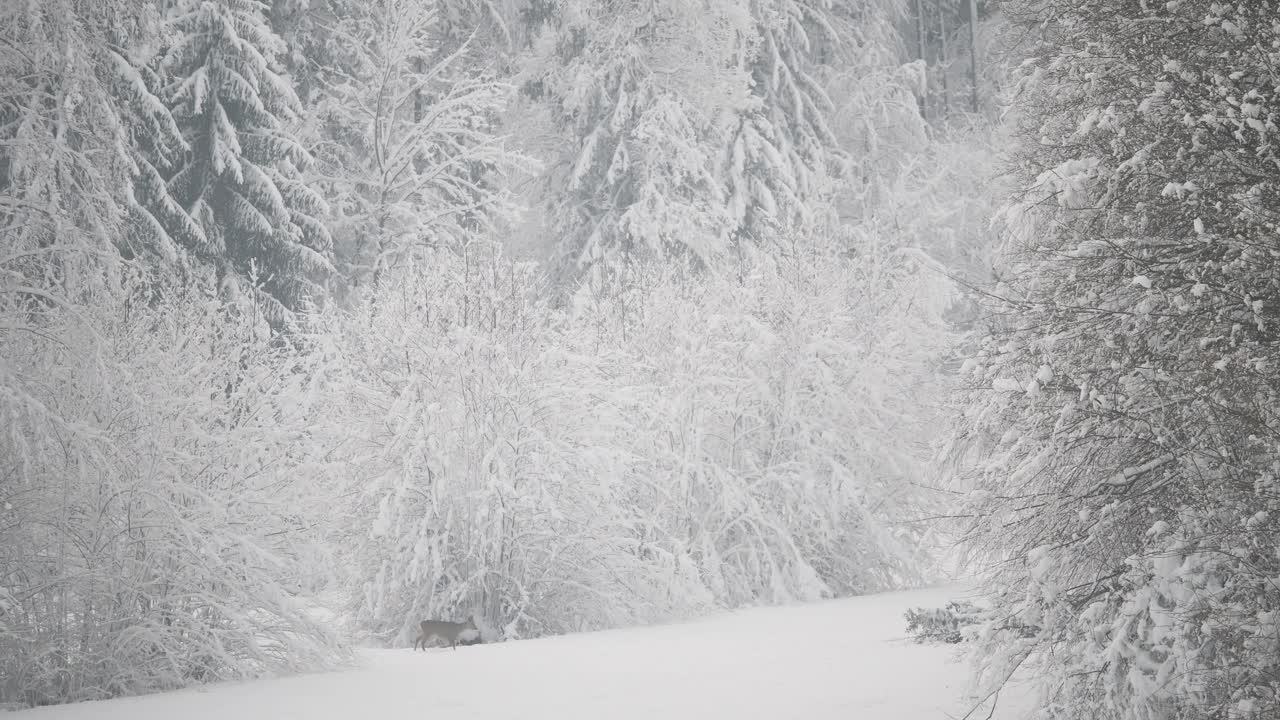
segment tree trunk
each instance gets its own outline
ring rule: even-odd
[[[977,0],[969,0],[968,4],[969,14],[969,35],[971,64],[970,69],[971,93],[971,109],[976,115],[979,111],[978,64],[977,33],[977,23],[978,19]]]
[[[918,53],[918,59],[924,62],[925,68],[924,74],[926,87],[922,91],[919,101],[921,115],[928,121],[929,115],[928,111],[930,90],[928,81],[929,75],[928,70],[929,66],[923,0],[914,0]]]
[[[948,74],[948,54],[946,12],[946,7],[943,0],[936,0],[936,7],[938,12],[939,28],[939,63],[943,109],[942,115],[944,119],[949,117],[950,109],[950,104]]]

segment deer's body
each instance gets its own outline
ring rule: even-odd
[[[420,647],[425,650],[427,641],[432,638],[438,638],[449,643],[452,648],[456,650],[459,638],[464,633],[477,630],[473,619],[469,619],[464,623],[459,623],[429,620],[423,620],[420,624],[420,633],[414,644],[415,651]]]

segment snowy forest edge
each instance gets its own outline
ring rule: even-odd
[[[489,641],[693,618],[714,609],[869,593],[962,574],[979,577],[989,601],[968,630],[980,695],[1020,673],[1038,678],[1040,718],[1260,718],[1280,714],[1275,347],[1280,11],[1276,3],[1009,0],[1001,2],[775,0],[641,3],[444,0],[53,0],[0,8],[0,632],[0,704],[36,705],[154,692],[199,683],[337,666],[358,642],[407,647],[421,618],[475,619]]]

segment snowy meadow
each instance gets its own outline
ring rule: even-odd
[[[0,707],[76,717],[305,713],[309,717],[430,708],[456,717],[743,716],[1160,720],[1280,718],[1280,347],[1272,321],[1280,309],[1280,0],[647,0],[43,0],[0,4]],[[489,701],[494,675],[518,676],[505,702]],[[434,631],[459,649],[408,650]],[[290,699],[311,692],[311,713]]]

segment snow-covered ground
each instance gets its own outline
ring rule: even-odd
[[[743,610],[689,623],[582,634],[528,641],[416,652],[409,650],[362,650],[360,666],[346,671],[209,687],[151,696],[29,710],[6,716],[18,720],[251,720],[256,719],[355,720],[503,718],[573,720],[796,718],[806,720],[944,720],[962,717],[974,703],[965,693],[966,669],[955,660],[955,647],[921,646],[903,638],[903,611],[910,606],[938,606],[965,593],[953,588],[883,594],[800,606]],[[1019,699],[1006,691],[993,718],[1015,718]],[[987,707],[970,717],[987,718]]]

